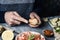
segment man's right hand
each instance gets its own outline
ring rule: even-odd
[[[8,11],[10,12],[6,12],[4,17],[7,24],[8,23],[10,25],[14,25],[22,23],[20,22],[28,23],[28,21],[22,17],[15,11]]]

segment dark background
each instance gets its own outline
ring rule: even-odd
[[[40,7],[41,11],[39,11],[39,13],[40,17],[53,16],[59,15],[60,13],[60,0],[36,0],[35,4],[34,9],[37,8],[39,9]],[[38,13],[38,10],[37,11]]]

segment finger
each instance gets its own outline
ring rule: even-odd
[[[25,19],[21,17],[13,16],[13,19],[16,20],[26,23],[27,23],[29,22]]]
[[[20,24],[22,22],[12,19],[10,19],[10,22],[13,24]]]
[[[5,22],[10,26],[13,24],[9,21]]]
[[[13,12],[13,14],[20,17],[20,16],[17,12]]]
[[[20,21],[26,23],[28,23],[28,20],[27,20],[22,17],[20,17]]]
[[[11,22],[9,22],[8,25],[10,26],[14,23]]]
[[[21,22],[15,20],[11,22],[14,24],[21,24]]]
[[[32,12],[30,15],[30,19],[31,17],[33,20],[34,16]]]
[[[11,18],[8,23],[10,24],[8,25],[13,25],[13,23],[11,22],[15,21]]]

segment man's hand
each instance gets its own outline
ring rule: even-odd
[[[6,12],[4,17],[7,24],[8,23],[10,25],[14,25],[22,23],[20,22],[28,23],[28,21],[19,15],[17,12],[13,11],[8,11],[10,12]]]
[[[32,19],[36,18],[38,21],[38,25],[34,25],[28,24],[32,27],[38,27],[41,23],[40,17],[34,12],[30,13],[30,19]]]

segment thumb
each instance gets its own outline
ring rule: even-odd
[[[34,12],[30,13],[30,17],[31,19],[35,18],[33,13]]]

